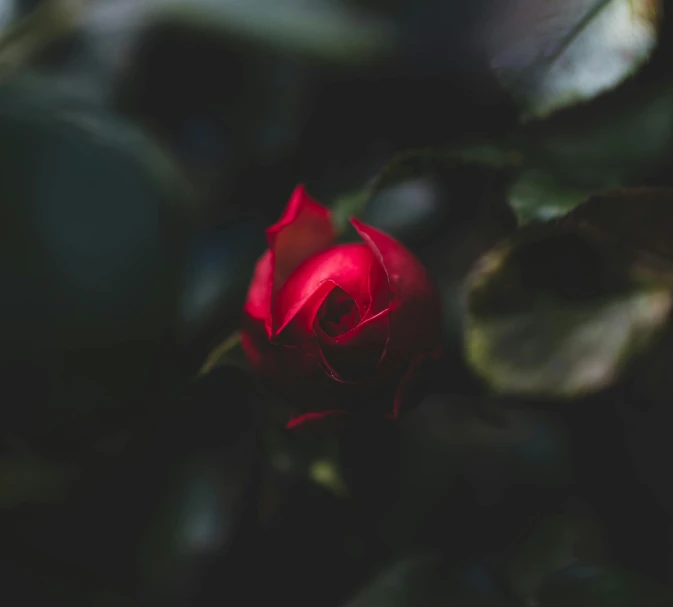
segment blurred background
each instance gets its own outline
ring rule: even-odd
[[[467,275],[479,258],[503,239],[558,218],[597,192],[612,188],[673,187],[673,30],[670,4],[649,0],[0,0],[0,583],[2,603],[108,607],[246,605],[526,607],[643,607],[673,605],[673,501],[668,322],[590,307],[591,319],[632,346],[643,324],[665,337],[625,370],[618,349],[563,348],[580,321],[559,315],[570,305],[565,293],[600,282],[600,297],[623,296],[622,280],[601,280],[616,263],[637,296],[645,289],[618,255],[597,253],[561,239],[544,248],[525,240],[512,266],[528,279],[514,285],[509,301],[545,315],[529,331],[549,365],[540,371],[534,356],[517,355],[526,335],[485,334],[496,343],[487,361],[465,355]],[[288,404],[247,372],[235,338],[254,263],[266,248],[264,229],[276,221],[297,183],[333,210],[340,225],[352,214],[400,239],[427,265],[440,287],[445,311],[445,355],[414,388],[415,406],[398,422],[349,423],[337,433],[301,434],[282,429]],[[626,225],[638,226],[638,245],[671,263],[672,193],[609,229],[625,241]],[[595,364],[609,371],[575,390],[578,365]],[[504,313],[488,298],[483,318]]]

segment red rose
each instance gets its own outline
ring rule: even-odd
[[[380,413],[394,417],[398,414],[402,380],[410,376],[417,364],[436,349],[440,331],[440,307],[436,292],[423,266],[406,248],[389,236],[354,219],[350,221],[363,241],[357,243],[335,244],[336,233],[329,210],[315,203],[300,185],[294,192],[279,222],[266,230],[269,248],[258,262],[248,292],[242,336],[243,348],[253,368],[287,390],[300,410],[290,426],[329,414],[383,407]]]

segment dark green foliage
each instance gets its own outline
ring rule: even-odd
[[[665,607],[673,605],[673,422],[671,368],[673,361],[673,102],[671,13],[653,0],[476,0],[464,3],[435,0],[246,0],[18,2],[10,14],[0,0],[0,604],[4,607],[192,607],[286,605],[297,607]],[[397,238],[423,262],[439,290],[444,312],[441,355],[423,362],[404,388],[402,413],[397,420],[378,418],[371,409],[390,410],[390,394],[382,390],[352,397],[364,413],[287,430],[285,424],[295,404],[267,379],[248,370],[239,331],[250,278],[266,244],[265,229],[276,220],[297,182],[331,210],[344,240],[351,238],[350,215]]]

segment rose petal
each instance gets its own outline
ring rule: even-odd
[[[283,333],[282,340],[285,343],[302,344],[313,336],[313,325],[318,312],[323,303],[327,298],[333,289],[338,287],[332,280],[326,280],[318,285],[314,291],[303,299],[294,303],[287,312],[286,319],[280,328],[276,337],[282,332]]]
[[[433,347],[440,333],[441,311],[438,294],[423,265],[400,243],[388,235],[355,219],[351,219],[351,223],[385,269],[388,278],[390,290],[395,294],[389,307],[390,313],[390,335],[386,356],[394,358],[390,363],[394,363],[403,358],[408,358]]]
[[[295,429],[300,427],[305,428],[310,425],[312,431],[316,431],[316,426],[323,430],[330,430],[341,427],[341,424],[332,424],[341,419],[349,413],[343,410],[327,410],[329,411],[311,412],[302,414],[290,420],[286,425],[286,429]]]
[[[268,338],[263,323],[247,317],[241,329],[242,348],[251,367],[255,372],[268,379],[280,388],[291,386],[313,375],[320,370],[321,361],[319,354],[308,349],[302,349],[281,344],[271,343]]]
[[[370,305],[362,319],[365,320],[374,316],[384,310],[388,309],[392,301],[394,295],[390,287],[387,273],[380,260],[374,257],[369,273],[368,291],[370,299]]]
[[[396,292],[419,293],[431,292],[433,288],[426,271],[424,267],[409,250],[396,240],[390,236],[351,217],[351,222],[353,226],[381,263],[386,272],[392,289]]]
[[[273,268],[271,252],[267,250],[257,262],[249,288],[246,301],[244,307],[245,312],[255,319],[265,322],[270,315],[271,297],[272,273]]]
[[[277,337],[289,324],[298,313],[310,300],[313,305],[317,300],[316,292],[323,297],[312,314],[307,316],[301,324],[311,330],[312,325],[319,306],[332,288],[337,285],[354,299],[362,318],[370,307],[369,284],[369,270],[374,260],[371,250],[366,246],[358,243],[337,246],[315,255],[299,266],[277,293],[273,303],[272,315],[274,331],[272,336]],[[324,287],[328,280],[332,287]]]
[[[329,337],[316,322],[315,330],[322,361],[328,373],[337,381],[350,383],[374,378],[381,379],[379,364],[385,356],[389,338],[389,311],[385,310],[374,316],[364,321],[349,331],[337,337]]]
[[[290,200],[280,220],[275,224],[267,229],[266,233],[274,267],[272,290],[274,294],[280,289],[290,274],[304,261],[313,255],[329,246],[336,237],[336,232],[332,222],[329,210],[316,202],[307,194],[303,185],[299,185],[294,191]]]
[[[395,394],[393,411],[390,419],[397,419],[402,408],[407,405],[411,394],[414,394],[416,402],[420,402],[423,394],[428,394],[413,383],[418,380],[417,376],[426,363],[432,363],[438,361],[442,354],[442,348],[436,348],[435,350],[417,355],[411,362],[406,371],[400,380]]]

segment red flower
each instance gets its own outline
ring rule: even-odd
[[[289,427],[330,414],[368,410],[394,417],[398,414],[402,380],[408,378],[420,361],[435,350],[439,339],[440,307],[436,292],[423,266],[412,254],[393,238],[354,219],[350,220],[363,242],[335,245],[336,233],[328,209],[316,204],[300,185],[294,192],[279,222],[267,229],[269,249],[258,261],[248,292],[242,336],[243,348],[253,368],[284,388],[298,406],[297,417],[290,422]]]

